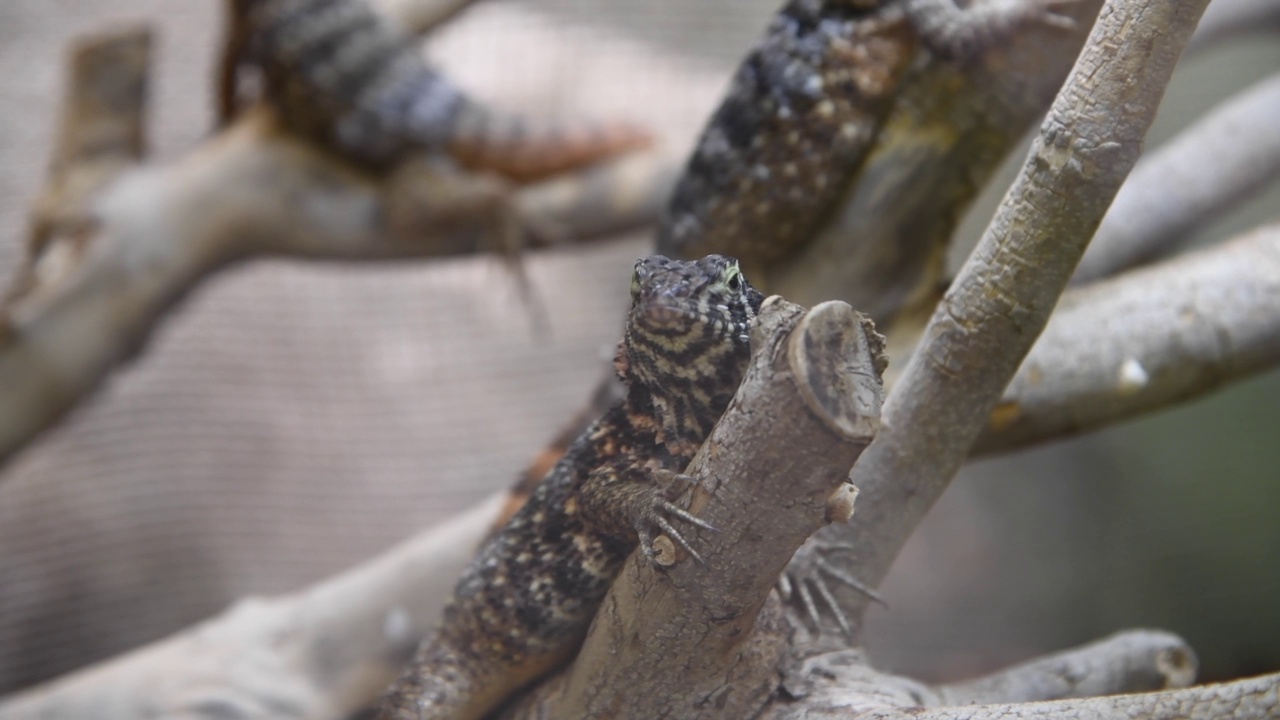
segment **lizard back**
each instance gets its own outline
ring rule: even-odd
[[[567,661],[578,646],[622,562],[639,545],[649,554],[653,537],[663,533],[684,544],[666,517],[692,518],[667,500],[661,477],[679,477],[737,391],[750,356],[749,331],[763,298],[742,276],[734,259],[713,255],[692,263],[653,257],[637,262],[632,281],[632,302],[615,365],[628,390],[625,397],[577,438],[513,519],[485,545],[460,580],[439,632],[423,644],[412,666],[382,701],[380,719],[478,718],[518,688]]]
[[[917,47],[914,32],[892,0],[791,0],[773,17],[765,33],[736,70],[724,99],[708,122],[674,190],[658,231],[658,251],[677,256],[732,252],[741,256],[754,273],[804,242],[823,219],[871,147]]]

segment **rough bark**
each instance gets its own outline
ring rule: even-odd
[[[1194,651],[1180,638],[1168,632],[1135,630],[1120,633],[1082,647],[1036,659],[978,679],[933,688],[939,703],[943,705],[967,705],[992,703],[1029,702],[1069,698],[1081,698],[1129,692],[1150,691],[1191,686],[1196,676],[1197,662]]]
[[[761,720],[791,720],[852,717],[906,718],[919,716],[954,717],[961,711],[965,717],[1001,717],[1000,712],[1015,714],[1042,705],[1044,700],[1083,699],[1097,695],[1187,687],[1195,678],[1196,658],[1184,641],[1169,633],[1154,631],[1129,631],[1071,650],[1037,659],[969,682],[932,687],[908,678],[873,669],[859,650],[839,650],[809,657],[791,669],[784,683],[787,694],[766,711]]]
[[[54,423],[99,385],[112,369],[141,350],[159,319],[199,283],[233,261],[264,255],[321,259],[372,260],[437,257],[502,250],[513,256],[522,246],[537,247],[567,239],[584,241],[601,238],[578,228],[612,230],[645,220],[661,190],[663,166],[654,162],[602,168],[585,178],[568,177],[526,196],[488,177],[410,161],[387,178],[359,173],[324,151],[283,133],[266,107],[247,111],[226,129],[170,165],[131,166],[142,146],[140,126],[146,74],[146,39],[140,30],[121,35],[97,39],[78,51],[66,120],[48,191],[36,217],[30,262],[0,313],[0,386],[9,391],[0,397],[0,464]],[[615,199],[619,206],[582,211],[577,204]]]

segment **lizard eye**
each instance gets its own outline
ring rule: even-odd
[[[725,281],[728,288],[733,291],[737,291],[741,289],[742,283],[740,270],[736,264],[727,270],[727,276]]]

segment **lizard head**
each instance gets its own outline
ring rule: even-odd
[[[764,297],[744,277],[735,259],[718,255],[710,255],[696,261],[678,261],[659,256],[641,259],[635,264],[631,285],[631,304],[624,341],[629,378],[655,384],[682,385],[705,378],[730,382],[735,391],[749,353],[749,332]]]

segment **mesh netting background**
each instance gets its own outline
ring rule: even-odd
[[[354,266],[277,261],[246,264],[213,278],[163,323],[143,357],[112,377],[104,390],[6,468],[0,490],[0,693],[150,640],[211,614],[239,595],[289,590],[351,564],[509,484],[531,455],[585,399],[618,332],[630,264],[647,250],[646,239],[581,252],[540,256],[529,263],[534,286],[549,315],[550,335],[539,334],[510,276],[492,259]],[[429,52],[457,82],[480,97],[535,115],[630,118],[656,129],[678,153],[712,106],[737,51],[757,32],[772,3],[720,3],[725,13],[674,3],[494,3],[474,8],[431,41]],[[73,36],[128,22],[148,22],[158,31],[150,123],[153,157],[171,157],[198,142],[210,127],[212,67],[220,35],[222,2],[9,1],[0,6],[0,238],[0,276],[8,278],[19,260],[25,213],[43,175],[64,79],[65,48]],[[645,45],[640,36],[667,39],[667,46]]]
[[[631,262],[649,249],[641,233],[629,241],[531,259],[533,286],[547,308],[550,334],[537,333],[509,275],[491,259],[351,266],[278,261],[245,264],[214,277],[162,323],[141,358],[113,376],[101,392],[0,471],[0,694],[170,633],[223,608],[237,597],[290,590],[359,561],[511,482],[518,470],[587,396],[616,337]],[[926,580],[877,622],[898,632],[886,664],[962,672],[1092,636],[1089,579],[1053,568],[1083,568],[1117,542],[1117,536],[1042,521],[1106,505],[1097,527],[1123,527],[1138,498],[1077,481],[1082,474],[1106,485],[1120,468],[1103,441],[1062,446],[1041,454],[1034,497],[1018,475],[1009,484],[985,486],[985,497],[949,494],[936,517],[934,552],[918,541],[903,560]],[[715,102],[728,74],[775,4],[772,0],[665,1],[577,0],[494,2],[474,8],[430,42],[429,52],[459,84],[481,97],[527,114],[629,118],[655,128],[672,154],[682,154]],[[158,30],[151,111],[152,156],[170,158],[199,142],[211,125],[211,68],[219,35],[221,2],[6,0],[0,4],[0,278],[8,278],[19,259],[26,211],[43,177],[63,83],[64,51],[72,36],[123,22],[146,21]],[[950,612],[972,621],[921,622],[940,612],[928,603],[948,583],[958,603]],[[994,627],[1055,628],[1002,646],[993,641]],[[992,602],[1000,570],[1018,581],[1017,597]],[[1280,579],[1255,574],[1251,593],[1280,598]],[[1156,622],[1142,602],[1123,599],[1141,622]],[[1036,527],[1033,541],[1008,542],[1020,525]],[[1067,624],[1047,608],[1055,600],[1072,608]],[[1117,576],[1143,561],[1135,557],[1110,568]],[[986,647],[964,650],[979,633]],[[1033,561],[1007,555],[1010,544]]]

